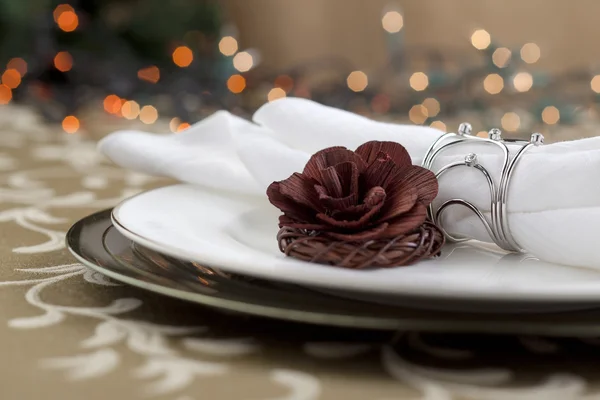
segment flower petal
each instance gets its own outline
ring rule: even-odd
[[[369,165],[378,158],[378,154],[382,152],[388,155],[395,164],[402,169],[412,164],[411,158],[407,150],[400,143],[393,142],[370,141],[358,147],[355,152]]]
[[[303,174],[320,182],[321,175],[319,171],[331,166],[334,166],[345,161],[353,162],[357,167],[359,172],[365,171],[366,165],[362,158],[358,155],[344,147],[338,147],[333,147],[327,148],[316,153],[309,159],[303,171]]]
[[[300,222],[292,218],[287,215],[281,215],[279,218],[279,228],[285,227],[283,226],[298,229],[304,229],[309,230],[322,231],[331,228],[324,224]]]
[[[300,204],[318,211],[322,211],[322,207],[319,201],[318,195],[315,189],[315,181],[298,173],[294,173],[288,178],[279,182],[280,193],[290,198]]]
[[[403,181],[401,184],[389,188],[387,192],[388,196],[380,217],[380,221],[386,221],[407,212],[412,209],[415,204],[418,200],[418,190],[407,181]]]
[[[273,182],[267,189],[267,195],[270,202],[276,207],[289,217],[301,221],[313,221],[314,219],[315,211],[303,205],[299,204],[291,198],[284,195],[281,192],[280,182]]]
[[[353,229],[359,228],[367,224],[374,215],[381,209],[384,204],[384,201],[379,202],[381,203],[376,204],[371,208],[359,217],[359,219],[346,219],[347,213],[345,212],[341,212],[336,215],[327,215],[323,213],[319,213],[316,215],[317,219],[322,221],[336,228]]]
[[[335,198],[339,198],[344,196],[344,189],[341,182],[335,167],[331,166],[331,167],[326,168],[319,171],[321,179],[320,180],[322,186],[324,186],[329,196]]]
[[[357,165],[353,162],[343,162],[335,165],[334,167],[337,173],[343,189],[343,195],[346,196],[352,194],[358,196],[359,192],[359,173]]]
[[[429,205],[434,200],[438,193],[438,181],[433,172],[419,166],[414,166],[401,176],[398,186],[408,184],[415,187],[418,192],[418,201],[425,205]]]
[[[381,236],[381,238],[391,238],[405,234],[417,228],[423,224],[427,217],[427,207],[422,204],[417,202],[413,208],[408,212],[386,222],[390,225]]]
[[[387,188],[389,182],[394,181],[401,171],[391,159],[377,159],[371,162],[364,173],[364,177],[365,187],[368,188],[379,186]]]
[[[326,235],[330,237],[335,239],[347,241],[364,242],[370,240],[377,239],[388,227],[388,223],[383,223],[381,224],[366,230],[359,231],[355,233],[326,232]]]

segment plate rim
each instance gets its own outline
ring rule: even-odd
[[[374,293],[373,289],[369,288],[345,285],[341,285],[336,282],[326,282],[319,280],[308,280],[301,274],[299,280],[296,275],[292,280],[289,274],[268,274],[259,269],[250,269],[229,263],[225,260],[216,260],[214,256],[202,257],[183,249],[169,246],[143,236],[129,229],[119,219],[118,214],[125,204],[135,199],[153,192],[170,189],[176,187],[188,187],[202,190],[222,196],[227,196],[227,193],[212,191],[197,185],[182,183],[176,183],[143,191],[121,201],[112,209],[111,220],[116,229],[127,238],[143,246],[163,254],[204,264],[210,266],[214,266],[228,272],[243,274],[282,282],[321,287],[330,289]],[[581,292],[579,287],[577,291],[553,293],[549,291],[516,292],[508,292],[496,289],[495,291],[486,291],[484,299],[507,304],[517,302],[544,303],[560,302],[565,303],[600,303],[600,283],[591,290]],[[401,291],[391,291],[387,288],[381,289],[379,293],[401,296],[419,297],[440,300],[446,299],[466,301],[474,301],[482,299],[482,292],[465,294],[462,290],[450,290],[446,287],[431,288],[427,291],[420,287],[416,289],[410,286],[403,286]],[[577,267],[564,266],[571,268],[581,268]]]

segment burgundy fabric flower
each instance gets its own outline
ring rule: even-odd
[[[272,183],[266,191],[270,202],[284,213],[279,220],[279,226],[318,232],[333,239],[361,242],[376,239],[389,239],[413,231],[425,222],[427,215],[427,207],[438,194],[438,181],[432,172],[419,166],[414,166],[406,149],[398,143],[372,141],[362,145],[354,152],[343,147],[331,147],[318,152],[312,156],[301,173],[295,173],[287,179]]]

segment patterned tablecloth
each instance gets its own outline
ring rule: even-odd
[[[328,329],[223,314],[118,284],[77,264],[64,247],[64,234],[73,222],[92,212],[114,206],[120,199],[167,182],[121,170],[105,161],[95,150],[95,140],[124,122],[97,116],[83,121],[82,131],[68,136],[57,127],[46,126],[28,109],[3,106],[0,115],[0,400],[70,399],[275,400],[381,400],[404,399],[448,400],[456,399],[527,400],[600,399],[596,384],[600,340],[527,337],[427,334],[415,332],[387,333]],[[153,129],[166,131],[166,126],[158,124]]]

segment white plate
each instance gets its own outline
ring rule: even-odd
[[[465,246],[445,248],[442,257],[401,268],[362,270],[350,270],[308,263],[286,257],[279,252],[276,239],[278,210],[262,199],[239,197],[232,198],[223,194],[188,185],[176,185],[153,190],[128,199],[113,210],[113,222],[122,234],[139,244],[168,255],[217,267],[221,270],[281,281],[291,282],[336,290],[369,292],[373,294],[469,300],[522,301],[547,303],[568,302],[600,302],[600,270],[578,268],[551,264],[504,253],[490,246]]]

